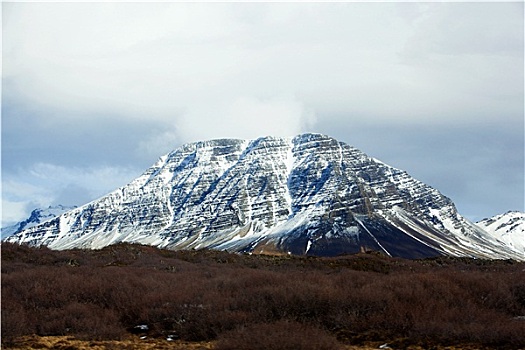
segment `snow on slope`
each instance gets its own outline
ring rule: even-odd
[[[10,226],[1,229],[1,237],[2,241],[5,238],[21,231],[32,227],[56,217],[69,210],[76,208],[75,206],[69,206],[57,205],[55,206],[50,206],[46,208],[38,208],[33,210],[28,218],[22,221]]]
[[[7,241],[35,245],[46,245],[52,249],[99,248],[118,242],[133,242],[173,249],[196,249],[207,248],[264,253],[273,252],[289,252],[296,254],[331,255],[359,252],[363,247],[384,252],[388,255],[415,258],[443,255],[525,259],[522,253],[470,223],[458,214],[451,200],[435,189],[413,178],[405,172],[373,159],[357,149],[322,134],[304,134],[291,138],[264,137],[254,140],[214,140],[187,144],[160,158],[158,162],[129,184],[99,199],[10,237]]]
[[[484,219],[476,223],[480,227],[501,241],[506,243],[525,254],[525,213],[516,211],[510,211],[504,214],[497,215],[491,218]]]

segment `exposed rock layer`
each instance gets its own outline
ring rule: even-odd
[[[444,255],[524,259],[523,253],[498,240],[459,215],[450,199],[402,171],[389,166],[346,144],[324,135],[304,134],[291,139],[267,137],[250,141],[225,139],[188,144],[164,156],[141,176],[125,186],[99,199],[11,237],[8,241],[38,245],[46,245],[54,249],[81,248],[98,248],[121,241],[143,243],[172,249],[207,248],[264,253],[283,253],[325,255],[352,253],[365,249],[380,251],[388,255],[415,258]]]

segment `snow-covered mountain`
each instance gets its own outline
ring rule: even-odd
[[[84,248],[99,248],[118,242],[134,242],[172,249],[192,249],[207,248],[258,253],[282,253],[328,255],[358,252],[363,249],[377,250],[387,255],[414,258],[444,255],[490,258],[509,258],[525,260],[523,253],[491,235],[458,214],[452,201],[434,189],[411,177],[404,171],[393,168],[336,139],[321,134],[305,134],[290,138],[265,137],[254,140],[223,139],[188,144],[162,157],[139,177],[127,185],[99,199],[8,238],[10,242],[46,245],[53,249]]]
[[[56,205],[54,206],[50,206],[46,208],[38,208],[33,210],[30,214],[28,218],[13,225],[1,228],[1,235],[2,239],[29,228],[51,219],[65,212],[76,208],[76,206],[70,206]]]
[[[486,219],[484,219],[476,223],[480,227],[491,234],[499,240],[504,242],[525,254],[525,213],[516,211],[509,211],[509,212]]]

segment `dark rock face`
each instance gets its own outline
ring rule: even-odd
[[[390,167],[352,147],[327,136],[316,134],[304,134],[291,139],[267,137],[254,140],[215,140],[188,144],[164,156],[136,180],[104,197],[66,213],[53,220],[22,232],[8,240],[36,245],[44,244],[56,250],[76,247],[97,248],[121,241],[142,243],[173,249],[190,249],[208,248],[261,253],[286,253],[322,255],[326,256],[357,252],[363,249],[376,250],[388,255],[412,258],[447,255],[524,259],[519,253],[461,217],[450,200],[434,189],[410,177],[406,172]]]

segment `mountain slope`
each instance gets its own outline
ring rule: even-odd
[[[46,208],[37,208],[33,210],[30,214],[28,218],[13,225],[1,228],[1,235],[2,239],[29,228],[51,219],[65,212],[76,208],[76,206],[70,206],[57,205],[53,206],[50,206]]]
[[[304,134],[291,139],[268,137],[251,140],[215,140],[188,144],[162,157],[142,175],[127,185],[101,198],[9,238],[11,242],[46,245],[54,249],[81,248],[98,248],[121,241],[143,243],[171,249],[209,248],[260,253],[282,253],[328,255],[357,252],[362,249],[378,250],[388,255],[415,258],[444,255],[523,259],[521,253],[490,235],[458,214],[452,202],[436,190],[416,180],[403,171],[391,167],[346,144],[324,135]]]
[[[486,219],[484,219],[476,223],[480,227],[491,234],[500,241],[504,242],[525,254],[525,212],[510,211],[509,212]]]

